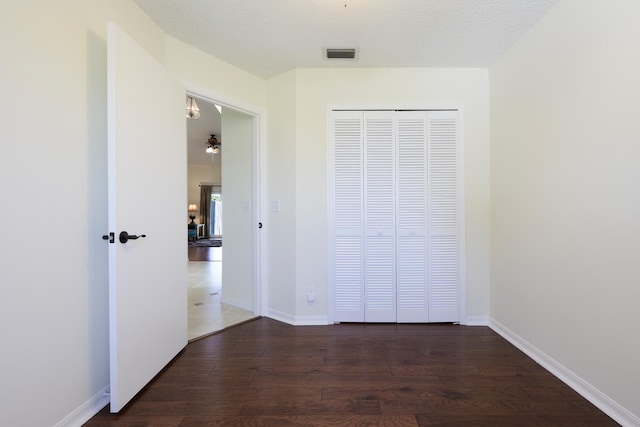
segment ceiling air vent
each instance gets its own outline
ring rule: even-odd
[[[357,58],[358,48],[324,48],[324,55],[325,59],[330,60],[356,60]]]

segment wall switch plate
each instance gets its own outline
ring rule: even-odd
[[[307,291],[307,301],[310,302],[314,302],[316,298],[315,289],[314,287],[309,287]]]
[[[280,200],[272,200],[271,205],[271,211],[274,212],[280,212],[281,210],[281,204]]]

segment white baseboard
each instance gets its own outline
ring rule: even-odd
[[[490,319],[489,326],[493,330],[507,340],[534,360],[606,414],[624,427],[640,426],[640,418],[629,411],[545,353],[494,319]]]
[[[327,325],[329,324],[327,316],[294,316],[288,313],[281,312],[276,310],[269,310],[265,316],[275,320],[295,326],[310,326]]]
[[[69,414],[63,419],[57,423],[54,427],[79,427],[95,415],[110,402],[110,397],[108,393],[109,386],[106,386],[96,394],[75,410]]]
[[[486,316],[467,316],[466,318],[466,322],[461,324],[468,326],[489,326],[489,318]]]
[[[275,320],[292,325],[296,324],[295,323],[295,319],[294,316],[288,313],[278,311],[278,310],[269,309],[265,315],[265,317],[271,318],[271,319]]]
[[[329,322],[328,316],[294,316],[288,313],[280,312],[276,310],[269,310],[265,316],[294,326],[302,326],[325,325],[333,324],[333,322]],[[485,316],[468,316],[465,323],[461,322],[461,324],[468,326],[489,326],[489,318]]]
[[[327,316],[296,316],[294,320],[294,325],[299,326],[310,326],[327,325],[329,324]]]

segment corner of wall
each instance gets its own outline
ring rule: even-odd
[[[489,327],[527,355],[594,405],[623,426],[640,426],[640,418],[629,411],[603,393],[566,367],[526,340],[496,320],[492,318],[489,321]]]
[[[106,386],[84,403],[69,414],[63,419],[54,425],[54,427],[74,427],[82,425],[96,414],[110,402],[109,386]]]

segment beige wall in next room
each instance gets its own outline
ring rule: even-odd
[[[200,184],[212,184],[219,185],[221,182],[221,172],[220,168],[217,168],[213,165],[188,165],[188,204],[196,204],[199,208],[200,204]],[[199,214],[199,210],[196,214],[196,222],[199,222],[198,216]],[[185,205],[185,213],[187,208]],[[188,218],[188,213],[185,217]]]

